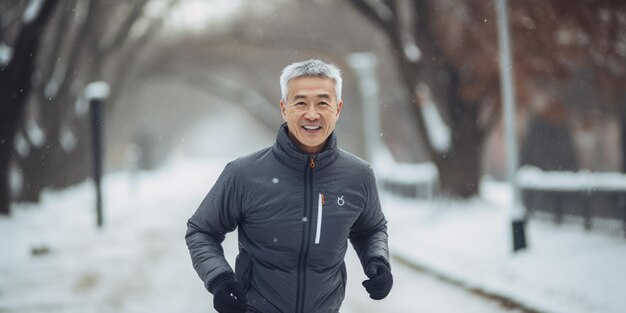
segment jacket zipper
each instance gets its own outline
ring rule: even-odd
[[[298,280],[296,306],[296,313],[300,313],[304,312],[304,303],[306,280],[306,263],[310,246],[310,237],[311,227],[310,218],[312,215],[313,181],[313,171],[315,167],[315,155],[311,155],[308,163],[305,169],[305,215],[303,219],[305,222],[303,229],[303,233],[298,266]]]
[[[319,193],[318,199],[317,216],[317,223],[315,240],[315,244],[319,244],[321,235],[321,231],[323,212],[323,206],[325,201],[323,193]]]

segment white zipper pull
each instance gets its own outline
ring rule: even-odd
[[[323,205],[325,201],[324,195],[321,193],[319,193],[318,201],[318,205],[317,224],[316,231],[315,244],[319,244],[320,240],[321,232],[322,219],[323,211]]]

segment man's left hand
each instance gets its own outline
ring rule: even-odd
[[[393,276],[390,269],[388,265],[378,260],[374,260],[367,264],[366,268],[365,273],[369,279],[362,282],[362,284],[366,289],[372,299],[376,300],[380,300],[385,298],[389,293],[392,287],[393,283]]]

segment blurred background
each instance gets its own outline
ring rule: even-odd
[[[284,65],[316,57],[340,66],[344,80],[344,109],[336,130],[340,147],[371,162],[376,172],[390,230],[390,243],[398,279],[390,298],[373,304],[359,284],[364,277],[352,252],[346,312],[624,312],[626,303],[618,293],[626,287],[626,117],[626,4],[622,1],[512,1],[504,8],[505,1],[407,0],[111,0],[0,0],[0,291],[0,312],[210,312],[212,300],[193,271],[183,239],[186,223],[227,161],[272,144],[280,123],[278,78]],[[505,121],[506,76],[512,77],[513,121]],[[231,261],[236,253],[236,237],[224,242]],[[503,47],[510,50],[511,66],[500,65],[507,58]]]

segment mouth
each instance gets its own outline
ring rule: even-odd
[[[322,127],[318,125],[304,125],[300,127],[306,131],[304,132],[311,133],[316,133],[322,129]]]

